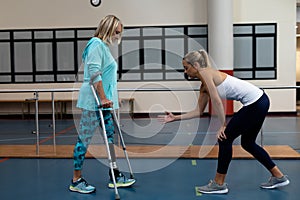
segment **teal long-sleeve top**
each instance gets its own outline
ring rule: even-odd
[[[104,91],[106,98],[113,102],[113,108],[108,109],[118,109],[119,107],[118,101],[117,82],[117,70],[118,66],[110,51],[109,47],[100,38],[94,37],[89,40],[83,52],[82,57],[83,62],[84,66],[84,80],[82,84],[80,89],[77,103],[77,107],[87,110],[94,111],[98,110],[98,108],[89,83],[90,79],[93,75],[101,73],[101,75],[97,75],[94,79],[93,83],[101,81],[103,86]]]

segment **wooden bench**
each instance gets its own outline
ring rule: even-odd
[[[67,115],[67,104],[68,102],[72,102],[72,100],[67,99],[63,100],[57,99],[58,100],[54,100],[54,109],[55,115],[60,116],[60,118],[61,120],[66,113]],[[22,103],[22,117],[24,120],[25,110],[24,108],[27,107],[27,114],[30,115],[31,113],[31,107],[30,105],[36,101],[34,98],[29,98],[31,99],[25,99]],[[52,103],[52,101],[50,100],[38,100],[38,103]]]
[[[36,100],[34,99],[36,98],[27,98],[29,99],[19,100],[0,100],[0,103],[21,103],[22,107],[21,106],[22,119],[26,118],[25,117],[25,115],[30,115],[32,111],[32,104],[34,104]],[[72,99],[56,99],[54,100],[55,108],[55,115],[61,119],[62,119],[65,114],[67,114],[67,104],[73,101]],[[128,103],[128,110],[130,117],[134,118],[134,98],[122,98],[120,99],[121,103]],[[51,104],[52,102],[53,101],[49,100],[41,99],[43,100],[38,100],[38,103],[47,103]],[[123,112],[125,111],[120,111]]]
[[[37,100],[34,98],[27,98],[29,99],[19,100],[0,100],[0,103],[19,103],[21,104],[22,118],[23,119],[24,119],[26,114],[29,115],[31,114],[31,105]],[[68,102],[72,102],[72,100],[67,99],[61,100],[63,99],[57,99],[59,100],[54,100],[55,114],[58,118],[59,115],[62,120],[63,116],[63,115],[67,114],[67,104]],[[51,104],[53,102],[50,100],[38,100],[38,103],[47,103]]]
[[[123,102],[128,102],[129,110],[128,109],[130,117],[133,118],[134,118],[134,98],[120,98],[121,104],[125,103]],[[122,108],[122,105],[120,105],[120,108]]]

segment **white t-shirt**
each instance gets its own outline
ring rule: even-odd
[[[263,95],[263,91],[257,87],[252,84],[248,82],[229,75],[227,75],[226,79],[219,85],[217,87],[218,92],[220,96],[222,99],[235,100],[240,102],[245,106],[249,105],[255,102]]]

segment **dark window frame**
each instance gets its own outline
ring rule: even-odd
[[[79,36],[79,32],[82,31],[93,32],[96,27],[90,27],[86,28],[70,28],[48,29],[32,29],[4,30],[0,30],[0,33],[8,33],[9,38],[0,38],[0,43],[8,43],[10,50],[10,72],[0,72],[0,84],[6,84],[11,83],[15,84],[34,83],[72,83],[77,80],[75,78],[83,72],[78,72],[80,64],[79,42],[86,42],[93,36]],[[128,73],[128,69],[124,69],[122,63],[122,56],[117,57],[117,61],[119,65],[118,75],[119,81],[126,82],[134,82],[139,81],[143,82],[154,81],[180,81],[185,79],[167,79],[166,74],[171,71],[165,68],[166,60],[166,51],[164,50],[166,39],[173,38],[179,38],[184,40],[184,45],[183,50],[185,55],[188,51],[188,38],[202,38],[206,39],[206,46],[208,49],[208,42],[207,25],[178,25],[174,26],[154,26],[132,27],[125,27],[125,30],[134,29],[140,29],[140,36],[136,37],[123,37],[121,41],[131,40],[135,40],[139,41],[139,56],[140,58],[139,63],[142,69],[134,70],[132,71],[141,74],[141,80],[122,80],[122,74]],[[233,27],[242,26],[252,26],[252,33],[244,34],[234,34],[234,37],[252,37],[253,46],[252,51],[253,55],[252,59],[253,65],[251,68],[247,68],[239,69],[234,67],[234,72],[249,71],[253,74],[251,78],[242,78],[248,80],[260,80],[277,79],[277,23],[258,23],[256,24],[234,24]],[[265,67],[256,67],[256,39],[263,37],[273,38],[274,44],[274,66],[263,68]],[[144,40],[153,40],[162,40],[161,61],[162,69],[144,69],[143,66],[145,62],[144,57],[144,50],[142,45]],[[20,42],[27,42],[31,43],[32,67],[32,72],[15,72],[15,44]],[[57,45],[61,42],[72,42],[74,49],[73,48],[74,59],[73,61],[74,65],[74,70],[58,71]],[[40,43],[51,43],[52,47],[52,58],[53,70],[47,71],[38,71],[36,67],[36,44]],[[149,28],[158,28],[162,29],[162,36],[142,36],[143,29],[147,29]],[[267,25],[274,26],[274,33],[255,33],[255,27],[264,26]],[[197,27],[206,28],[206,34],[198,34],[188,35],[188,29],[192,27]],[[162,73],[162,80],[158,80],[144,79],[144,73]],[[174,36],[170,35],[165,35],[165,30],[170,29],[183,28],[183,34]],[[51,32],[52,34],[52,38],[35,38],[35,33],[44,31]],[[58,38],[57,33],[61,31],[74,31],[74,37]],[[256,77],[256,72],[260,71],[270,71],[274,72],[274,77]],[[14,33],[26,32],[31,34],[31,38],[19,39],[14,39]],[[32,76],[32,81],[16,82],[16,75],[28,75]],[[53,81],[36,81],[36,75],[49,75],[53,76]],[[58,80],[59,75],[73,75],[75,80],[68,80],[64,81]],[[118,48],[118,54],[121,55],[122,49],[122,44]],[[10,80],[6,81],[1,80],[1,77],[10,77]],[[181,69],[176,69],[176,72],[183,73],[183,68]]]
[[[250,68],[245,68],[241,69],[234,67],[234,72],[251,72],[252,76],[251,78],[243,78],[241,79],[248,80],[272,80],[277,79],[277,23],[261,23],[257,24],[235,24],[234,27],[252,27],[252,33],[240,34],[234,34],[234,38],[241,37],[251,37],[253,38],[252,43],[252,56],[253,54],[252,61],[252,67]],[[257,67],[256,52],[257,42],[257,38],[263,38],[261,37],[273,38],[274,40],[274,55],[273,53],[274,61],[273,59],[274,66],[272,67]],[[273,26],[274,28],[274,33],[257,33],[255,32],[255,28],[261,26]],[[261,77],[263,78],[256,77],[256,72],[260,72],[261,71],[267,71],[274,72],[274,76],[272,77]]]

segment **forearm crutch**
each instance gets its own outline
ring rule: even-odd
[[[103,136],[107,152],[108,158],[108,160],[112,176],[114,187],[115,195],[115,199],[117,200],[121,199],[120,198],[117,187],[116,182],[116,180],[113,168],[113,164],[111,155],[108,142],[104,120],[104,119],[102,111],[102,106],[98,98],[95,87],[94,88],[93,80],[94,80],[96,76],[101,75],[100,73],[92,76],[89,83],[94,97],[96,101],[99,112],[101,124],[103,132]]]
[[[120,126],[119,120],[116,114],[116,112],[117,111],[113,110],[113,114],[116,125],[117,125],[118,131],[120,138],[121,143],[123,148],[124,154],[126,158],[128,166],[130,173],[130,178],[133,179],[134,179],[133,171],[132,170],[128,155],[126,148],[126,147],[123,137],[122,132]]]

